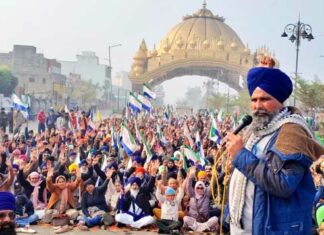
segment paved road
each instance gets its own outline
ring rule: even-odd
[[[137,231],[117,230],[119,231],[113,230],[102,230],[98,228],[93,228],[89,231],[81,231],[76,228],[72,229],[74,230],[65,233],[63,233],[67,235],[86,234],[106,235],[108,234],[119,235],[123,234],[136,235],[153,235],[157,234],[157,232]],[[38,226],[31,226],[31,228],[37,231],[37,234],[46,235],[53,235],[55,234],[53,228],[52,230],[51,226],[45,225],[42,225]]]

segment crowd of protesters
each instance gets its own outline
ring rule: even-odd
[[[222,193],[227,184],[229,176],[225,176],[224,163],[219,161],[218,144],[209,139],[210,126],[212,121],[210,116],[177,117],[174,113],[167,120],[166,115],[159,116],[145,115],[135,118],[122,118],[112,117],[99,121],[94,121],[95,129],[90,127],[89,113],[83,111],[76,114],[72,111],[62,115],[64,111],[56,112],[52,109],[47,116],[42,110],[37,116],[39,124],[38,132],[27,129],[12,137],[2,131],[0,149],[0,191],[11,191],[16,197],[16,224],[20,232],[34,232],[28,225],[40,223],[51,223],[56,233],[63,233],[76,227],[82,231],[94,226],[101,226],[106,229],[113,225],[120,227],[128,226],[138,230],[144,227],[157,228],[160,233],[179,233],[185,230],[219,232],[221,223],[223,233],[229,232],[229,224],[227,198],[222,208],[221,201]],[[125,123],[137,142],[139,148],[132,156],[128,156],[119,140],[121,123]],[[319,204],[324,196],[322,175],[324,171],[323,164],[318,163],[312,172],[315,176],[316,184],[319,189],[314,205]],[[206,162],[202,166],[200,161],[192,162],[184,150],[184,146],[190,146],[194,152],[198,150],[197,141],[199,137]],[[220,133],[231,130],[235,124],[232,118],[228,116],[218,123]],[[144,136],[152,154],[152,158],[148,161],[146,152],[136,133],[136,126]],[[212,180],[213,169],[217,175],[217,182]],[[162,137],[157,134],[158,125],[161,129]],[[187,127],[191,136],[185,135]],[[216,185],[220,185],[220,190],[216,189]]]
[[[310,138],[311,134],[301,116],[295,109],[283,107],[283,103],[291,93],[291,85],[288,77],[279,70],[264,68],[257,68],[249,75],[248,79],[274,73],[283,79],[278,82],[290,89],[279,91],[273,86],[263,86],[263,79],[257,79],[248,85],[255,111],[254,116],[257,121],[252,124],[255,130],[252,136],[256,149],[248,145],[244,149],[242,138],[231,133],[237,124],[239,118],[233,115],[223,116],[221,114],[181,116],[169,109],[163,114],[152,113],[131,115],[127,107],[124,117],[111,116],[102,120],[92,120],[89,112],[68,110],[64,108],[58,111],[51,109],[47,114],[42,110],[37,114],[38,130],[17,130],[12,134],[8,134],[3,126],[0,135],[0,230],[10,230],[29,233],[35,232],[29,225],[41,223],[51,224],[56,233],[63,233],[73,229],[86,230],[97,225],[104,229],[109,229],[113,226],[130,228],[138,230],[143,228],[168,234],[182,234],[188,231],[228,234],[233,227],[232,234],[250,234],[254,231],[268,231],[255,234],[308,234],[312,219],[313,233],[324,234],[324,163],[323,148]],[[274,137],[277,141],[264,147],[270,149],[262,154],[257,146],[264,144],[261,139],[270,137],[267,130],[277,128]],[[264,126],[265,111],[278,107],[278,113]],[[258,221],[263,218],[269,218],[272,226],[265,229],[263,225],[270,221]],[[309,199],[313,207],[313,216],[307,214]],[[299,217],[302,224],[295,224],[287,218]],[[317,192],[313,199],[313,184],[314,180]],[[302,205],[305,198],[304,207],[294,209],[292,205]],[[259,212],[253,208],[255,204],[253,200],[257,200]],[[232,162],[226,155],[238,156]],[[306,211],[295,215],[290,211]],[[266,208],[276,205],[277,211]],[[251,212],[258,213],[259,217],[252,216]],[[290,119],[295,122],[283,123]],[[288,215],[281,218],[280,213]],[[261,127],[255,126],[261,123]]]
[[[57,234],[71,230],[74,226],[84,231],[91,227],[101,225],[105,228],[115,224],[119,227],[128,226],[138,230],[144,227],[157,228],[160,233],[178,233],[184,229],[199,231],[218,231],[219,225],[220,209],[215,206],[210,187],[212,166],[216,158],[217,144],[209,140],[210,117],[206,116],[178,117],[172,114],[168,120],[163,116],[144,115],[140,117],[124,118],[111,117],[100,121],[90,121],[89,112],[77,112],[61,110],[57,112],[52,109],[46,114],[42,110],[37,114],[38,132],[26,129],[14,135],[9,135],[2,131],[0,149],[1,159],[0,191],[11,191],[16,197],[16,224],[20,232],[33,232],[29,225],[40,223],[51,223]],[[130,157],[119,142],[121,123],[125,124],[135,138],[139,148]],[[198,146],[189,142],[194,141],[196,131],[201,137],[201,146],[206,157],[203,166],[200,161],[192,162],[185,157],[183,146],[190,146],[194,152]],[[146,140],[151,152],[150,158],[137,138],[136,125]],[[221,128],[231,128],[230,118],[221,124]],[[184,124],[192,135],[189,139],[184,136]],[[161,130],[162,137],[157,135],[157,125]]]

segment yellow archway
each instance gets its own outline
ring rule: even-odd
[[[182,21],[171,29],[164,39],[162,39],[158,49],[148,50],[144,38],[141,43],[138,50],[133,58],[133,62],[129,76],[132,83],[132,87],[134,91],[141,91],[143,82],[154,86],[172,78],[185,75],[197,75],[211,77],[227,84],[234,89],[238,91],[242,88],[240,85],[240,76],[245,77],[248,69],[256,63],[258,56],[268,54],[268,50],[264,47],[252,54],[248,46],[243,44],[241,40],[234,30],[224,23],[224,18],[213,14],[203,3],[203,8],[191,15],[184,16]]]

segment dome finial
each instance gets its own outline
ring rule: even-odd
[[[207,0],[204,0],[203,4],[203,8],[206,9],[207,4],[206,1]]]

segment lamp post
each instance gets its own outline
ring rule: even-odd
[[[113,96],[112,91],[112,72],[111,57],[111,48],[118,47],[118,46],[122,46],[122,44],[117,44],[113,45],[109,45],[108,48],[108,58],[110,70],[109,74],[111,82],[110,87],[110,99],[111,107],[113,107],[112,102],[112,94]]]
[[[307,24],[300,22],[300,16],[297,23],[293,24],[287,24],[284,29],[284,31],[281,36],[282,37],[288,37],[288,38],[292,43],[296,42],[296,59],[295,70],[294,91],[294,99],[293,103],[295,107],[296,105],[296,90],[298,75],[298,68],[299,50],[301,39],[308,39],[308,41],[314,40],[314,36],[312,34],[312,27],[308,24]]]

